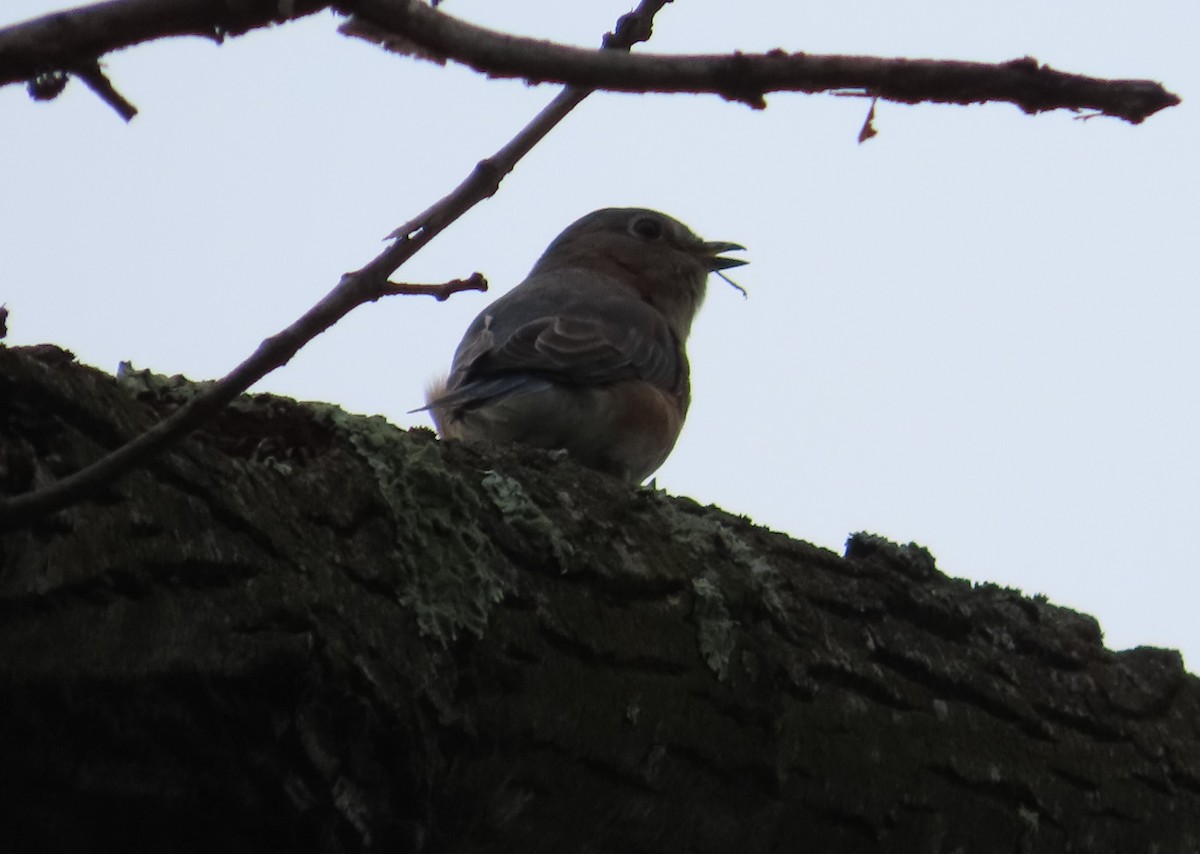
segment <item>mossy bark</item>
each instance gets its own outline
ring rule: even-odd
[[[844,557],[768,531],[716,509],[626,485],[545,453],[513,449],[482,453],[332,408],[260,395],[244,398],[202,431],[82,505],[0,534],[0,833],[6,851],[621,852],[1195,852],[1200,850],[1200,684],[1168,650],[1106,651],[1094,620],[1009,590],[944,577],[924,550],[855,535]],[[0,491],[11,495],[48,483],[135,435],[193,391],[187,382],[134,374],[117,381],[52,348],[0,351]]]

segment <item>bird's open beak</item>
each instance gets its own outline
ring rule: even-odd
[[[703,242],[701,247],[710,271],[717,271],[747,264],[746,260],[735,258],[721,257],[721,253],[732,251],[745,251],[745,247],[736,243],[719,241]]]

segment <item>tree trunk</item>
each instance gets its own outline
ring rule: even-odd
[[[855,534],[844,557],[754,526],[747,520],[592,473],[554,455],[526,449],[479,451],[329,407],[260,395],[243,398],[201,432],[88,502],[0,535],[0,844],[5,851],[624,852],[1187,852],[1200,852],[1200,683],[1170,650],[1106,651],[1094,620],[1016,591],[944,577],[925,550]],[[115,381],[54,348],[0,349],[0,493],[13,494],[50,483],[130,438],[194,393],[191,383],[137,373]]]

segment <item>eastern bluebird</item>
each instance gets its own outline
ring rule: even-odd
[[[487,307],[469,327],[454,356],[449,376],[427,389],[427,407],[441,436],[472,441],[517,442],[549,449],[564,449],[580,463],[639,484],[663,463],[676,443],[690,403],[689,365],[684,346],[694,317],[704,299],[708,274],[747,262],[719,254],[745,248],[733,242],[704,242],[679,221],[650,209],[610,208],[591,212],[568,227],[553,241],[522,283]]]

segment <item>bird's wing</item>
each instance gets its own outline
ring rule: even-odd
[[[665,340],[657,340],[655,325],[632,318],[586,317],[559,315],[526,323],[496,345],[481,359],[473,365],[471,373],[494,373],[512,371],[533,371],[562,382],[577,384],[595,384],[637,378],[664,385],[671,383],[677,370],[672,369],[674,346],[668,334]]]
[[[648,304],[605,282],[602,287],[564,277],[561,271],[551,279],[532,278],[493,304],[469,329],[454,359],[447,395],[438,401],[444,405],[460,405],[529,388],[528,383],[600,384],[627,379],[641,379],[674,393],[683,390],[686,368],[681,347],[662,316]]]

